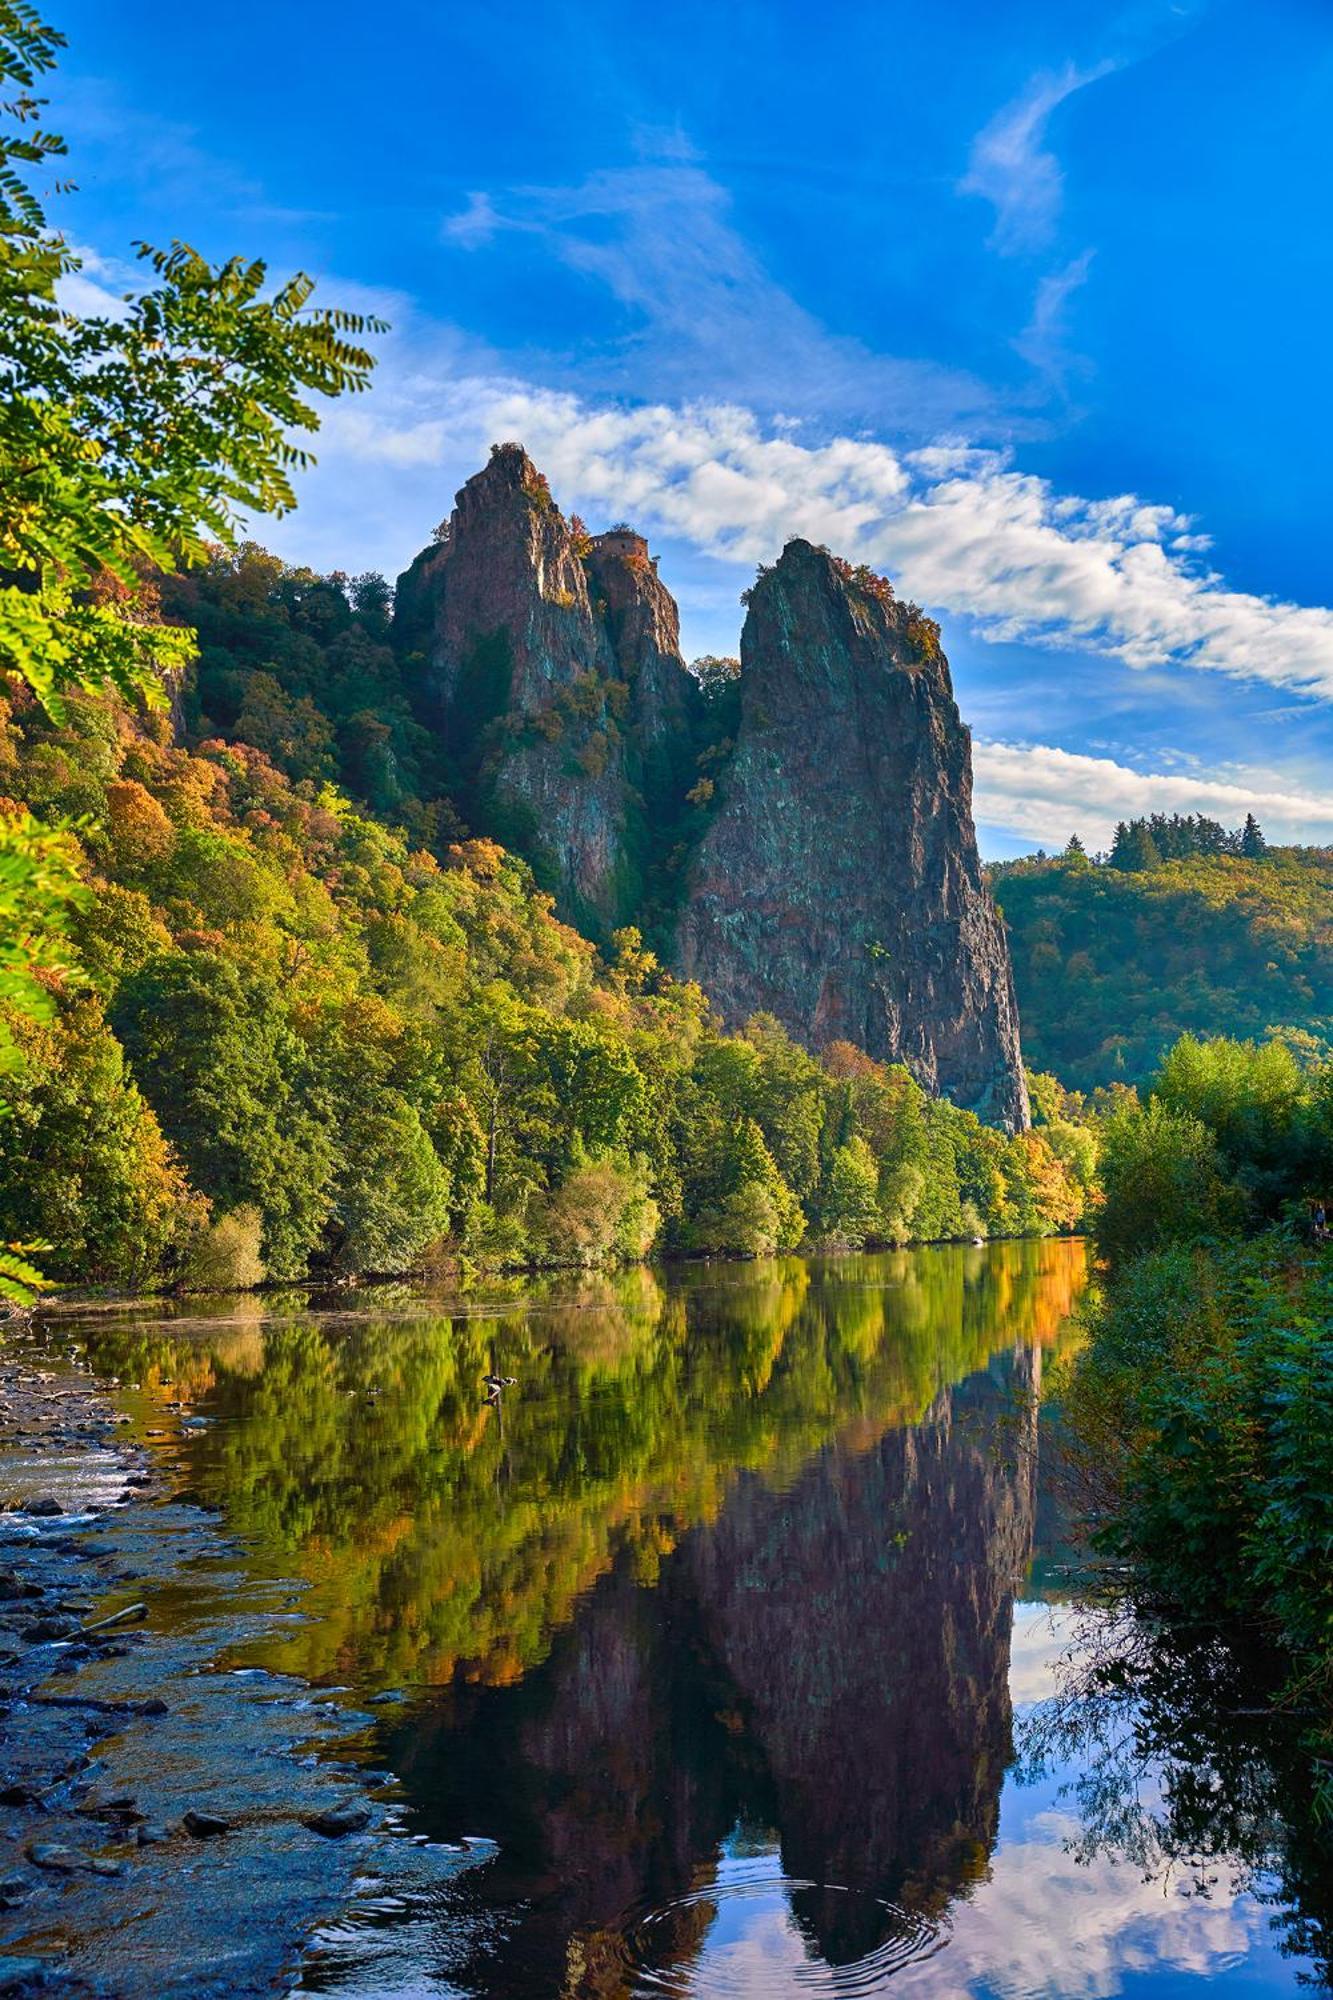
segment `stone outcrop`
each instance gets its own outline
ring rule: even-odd
[[[698,697],[680,656],[677,612],[641,537],[622,531],[591,538],[560,514],[541,475],[519,445],[507,444],[460,490],[450,522],[399,582],[396,622],[399,644],[422,655],[422,712],[442,732],[459,801],[475,830],[492,835],[524,854],[565,915],[601,937],[634,915],[642,893],[650,805],[660,811],[689,740],[689,704]]]
[[[1011,972],[1004,932],[982,876],[971,812],[970,737],[959,716],[935,624],[895,599],[883,581],[797,539],[754,585],[741,643],[741,718],[735,753],[719,784],[717,809],[692,863],[680,931],[679,959],[733,1022],[765,1010],[816,1046],[845,1038],[881,1059],[905,1062],[924,1086],[1013,1129],[1028,1118]]]
[[[399,582],[395,629],[400,649],[417,655],[421,714],[443,737],[455,799],[470,827],[523,853],[565,917],[603,941],[618,924],[641,923],[683,974],[697,979],[731,1025],[765,1010],[812,1047],[848,1039],[879,1059],[904,1062],[924,1086],[1013,1129],[1028,1123],[1015,1000],[1004,933],[981,873],[971,812],[970,738],[958,714],[937,628],[880,580],[799,539],[755,583],[741,643],[740,720],[729,757],[708,761],[708,785],[697,785],[705,705],[680,656],[677,611],[642,538],[624,527],[593,538],[556,508],[543,478],[519,445],[503,445],[461,491],[448,525]]]

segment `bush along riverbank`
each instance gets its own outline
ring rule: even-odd
[[[19,1063],[3,1078],[8,1115],[0,1120],[0,1206],[6,1239],[29,1245],[49,1280],[87,1287],[221,1289],[325,1275],[427,1271],[465,1259],[485,1268],[631,1261],[653,1253],[762,1254],[803,1244],[839,1246],[1051,1232],[1077,1225],[1093,1178],[1096,1142],[1076,1100],[1039,1078],[1036,1129],[1010,1136],[922,1090],[904,1068],[876,1063],[846,1042],[812,1057],[766,1016],[723,1034],[698,986],[671,978],[633,930],[618,932],[606,956],[558,919],[526,866],[491,841],[462,840],[418,848],[322,782],[289,779],[257,748],[218,740],[179,749],[167,721],[98,695],[69,695],[60,723],[14,686],[0,708],[0,795],[42,818],[77,822],[86,901],[74,918],[65,964],[44,974],[51,1004],[42,1020],[14,1013],[9,1024]]]
[[[1281,1047],[1185,1040],[1167,1055],[1145,1106],[1126,1109],[1105,1128],[1105,1201],[1096,1226],[1109,1271],[1086,1320],[1090,1338],[1073,1374],[1067,1406],[1087,1472],[1097,1542],[1104,1553],[1129,1566],[1135,1593],[1171,1616],[1264,1644],[1279,1663],[1277,1707],[1289,1711],[1308,1749],[1316,1815],[1333,1836],[1333,1252],[1317,1222],[1323,1192],[1333,1181],[1333,1069],[1302,1070]]]

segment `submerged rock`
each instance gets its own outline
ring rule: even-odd
[[[0,1995],[19,1995],[25,1993],[39,1993],[48,1989],[62,1977],[59,1966],[49,1959],[26,1956],[7,1956],[0,1956]]]
[[[304,1824],[311,1830],[330,1838],[336,1838],[362,1831],[370,1824],[372,1815],[369,1807],[361,1800],[349,1800],[305,1819]]]
[[[37,1842],[27,1848],[28,1857],[35,1866],[52,1872],[73,1873],[91,1869],[93,1857],[84,1850],[70,1847],[59,1843]]]

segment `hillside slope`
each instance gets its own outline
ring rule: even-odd
[[[1280,1031],[1313,1053],[1333,1050],[1333,849],[1275,848],[1256,860],[1234,855],[1198,856],[1131,873],[1091,864],[1082,856],[996,864],[988,872],[1009,933],[1026,1062],[1034,1070],[1053,1070],[1071,1087],[1086,1090],[1115,1081],[1142,1084],[1180,1033],[1261,1037]]]
[[[50,973],[48,1018],[12,1022],[21,1064],[0,1076],[0,1227],[6,1240],[41,1245],[45,1273],[57,1281],[221,1289],[262,1280],[438,1269],[464,1259],[483,1264],[602,1263],[668,1250],[772,1251],[805,1241],[840,1244],[1067,1228],[1083,1210],[1090,1161],[1083,1133],[1056,1125],[1007,1137],[843,1042],[814,1058],[762,1016],[723,1034],[698,986],[671,978],[631,930],[619,931],[609,958],[560,920],[527,866],[490,840],[439,841],[437,854],[352,804],[320,774],[293,781],[253,744],[215,737],[182,749],[165,715],[142,717],[107,699],[70,696],[60,724],[12,685],[0,703],[0,811],[76,821],[87,898],[74,924],[74,971]],[[280,750],[331,762],[342,748],[271,675],[262,706],[241,705]],[[301,635],[276,619],[265,650],[313,664]],[[344,625],[349,679],[360,629]]]

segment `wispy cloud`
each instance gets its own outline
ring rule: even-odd
[[[706,381],[709,395],[795,415],[874,425],[879,432],[920,439],[960,423],[987,436],[1012,435],[1032,420],[1016,400],[1003,408],[994,390],[967,372],[917,357],[879,353],[855,338],[829,330],[777,282],[734,224],[729,192],[694,160],[680,134],[646,135],[659,149],[656,159],[598,172],[570,187],[526,187],[470,194],[466,207],[443,221],[444,240],[457,248],[479,252],[504,231],[535,238],[561,265],[607,290],[621,313],[615,338],[598,353],[581,356],[580,381],[595,380],[604,392],[690,397]]]
[[[1107,655],[1138,669],[1169,666],[1224,674],[1305,696],[1333,700],[1333,612],[1237,591],[1199,561],[1193,522],[1173,509],[1132,494],[1096,499],[1058,492],[1047,480],[1016,470],[1004,454],[946,442],[910,452],[845,434],[810,442],[801,426],[765,423],[741,403],[597,404],[508,377],[434,378],[416,373],[393,400],[338,408],[329,426],[337,453],[363,463],[472,468],[495,437],[524,439],[562,499],[586,512],[633,513],[645,529],[677,537],[716,558],[738,562],[771,560],[790,536],[801,534],[885,569],[906,592],[941,612],[966,617],[982,638]]]
[[[490,195],[484,191],[472,191],[464,209],[446,218],[441,230],[446,241],[468,249],[478,248],[489,244],[499,231],[514,226],[498,213]]]
[[[143,110],[127,102],[123,92],[108,78],[62,74],[53,96],[53,124],[66,135],[77,158],[96,161],[99,155],[114,159],[117,183],[138,189],[150,186],[154,193],[186,206],[194,202],[201,184],[206,185],[213,200],[230,211],[261,209],[266,200],[261,182],[202,145],[195,127],[155,110]]]
[[[1005,255],[1042,249],[1052,237],[1062,201],[1064,177],[1057,157],[1046,145],[1047,126],[1054,112],[1073,95],[1120,66],[1108,59],[1084,70],[1069,62],[1058,71],[1044,71],[1034,76],[1017,98],[1004,105],[973,140],[967,172],[959,184],[959,192],[978,196],[992,205],[995,218],[990,243]]]
[[[1060,269],[1045,276],[1039,281],[1030,322],[1013,343],[1015,350],[1036,369],[1061,385],[1072,368],[1079,365],[1067,350],[1069,300],[1086,283],[1095,252],[1088,249]]]
[[[1140,772],[1114,759],[1070,752],[1053,746],[978,740],[974,745],[974,805],[977,819],[1050,846],[1060,846],[1076,831],[1090,849],[1109,847],[1117,821],[1156,812],[1202,812],[1229,825],[1241,824],[1247,812],[1254,812],[1271,838],[1317,843],[1333,841],[1333,790],[1309,788],[1269,769],[1235,766],[1214,777],[1190,770]],[[1161,752],[1159,761],[1170,762],[1170,753]]]

